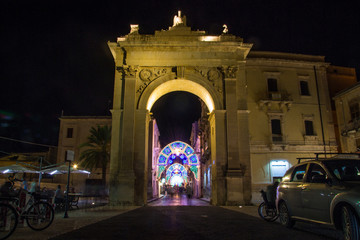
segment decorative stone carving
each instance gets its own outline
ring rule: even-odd
[[[186,26],[186,16],[181,16],[181,11],[178,11],[178,15],[175,15],[173,21],[173,27],[177,26],[182,25]]]
[[[136,76],[136,71],[137,73],[138,69],[137,67],[124,65],[122,68],[124,72],[125,76]]]
[[[221,71],[217,68],[196,67],[195,67],[194,70],[194,72],[200,75],[201,75],[201,77],[206,79],[209,80],[216,90],[220,93],[224,92],[223,91],[223,75]]]
[[[199,74],[204,78],[208,78],[207,77],[208,68],[205,68],[196,67],[195,66],[194,71]]]
[[[139,25],[135,24],[131,24],[130,27],[130,34],[134,34],[137,33],[138,35],[139,31]]]
[[[143,81],[149,81],[152,75],[152,71],[148,69],[142,69],[139,74],[139,78]]]
[[[228,28],[226,24],[223,25],[224,30],[223,28],[223,34],[227,34],[228,32]]]
[[[223,67],[223,71],[225,75],[225,78],[236,78],[236,74],[238,69],[238,67],[232,66],[226,66],[228,67]]]
[[[143,82],[138,88],[136,92],[141,94],[144,90],[151,82],[160,77],[165,75],[170,72],[171,72],[171,69],[169,68],[143,68],[139,73],[139,79]]]
[[[219,71],[215,68],[213,68],[209,70],[207,74],[207,76],[208,80],[214,82],[220,79],[221,79],[221,75],[220,71]]]

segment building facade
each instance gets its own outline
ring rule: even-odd
[[[339,127],[337,119],[335,104],[334,98],[336,94],[345,89],[349,88],[357,83],[357,79],[356,72],[355,68],[354,68],[335,66],[330,65],[327,69],[327,76],[329,88],[329,92],[331,100],[331,106],[334,123],[335,136],[338,144],[338,150],[339,152],[343,152],[342,147],[340,143],[340,140]]]
[[[57,163],[65,163],[66,150],[70,150],[74,151],[74,163],[79,163],[80,151],[79,146],[85,142],[90,134],[90,130],[92,127],[103,126],[111,126],[111,116],[61,116],[59,120],[60,120],[59,138],[58,142]],[[86,183],[87,181],[95,186],[97,181],[99,186],[101,179],[101,169],[94,169],[90,175],[84,174],[71,174],[71,182],[70,186],[74,186],[76,189],[76,191],[84,193],[86,192]],[[56,181],[66,184],[67,180],[67,176],[63,175],[55,175]],[[107,183],[109,179],[107,175]]]
[[[110,172],[110,203],[115,205],[122,204],[130,204],[141,205],[147,203],[150,170],[149,165],[150,146],[149,141],[152,105],[162,96],[172,91],[186,91],[198,96],[205,105],[208,124],[205,142],[199,144],[204,163],[203,184],[211,188],[210,192],[211,204],[218,205],[249,204],[256,201],[258,190],[278,178],[301,157],[310,157],[316,152],[337,152],[326,71],[329,64],[324,61],[324,57],[296,54],[251,51],[252,44],[244,43],[240,37],[229,34],[227,27],[221,36],[211,36],[202,31],[193,31],[186,24],[186,18],[179,13],[174,19],[174,25],[167,30],[156,31],[154,35],[140,35],[138,25],[131,25],[130,33],[108,44],[114,58],[115,70],[114,99],[112,113],[112,138]]]
[[[337,117],[338,125],[338,129],[340,137],[340,141],[342,152],[347,153],[351,153],[360,152],[360,84],[359,82],[349,88],[339,92],[334,98],[335,102]]]

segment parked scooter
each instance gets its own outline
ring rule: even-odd
[[[266,193],[263,189],[260,191],[263,201],[259,206],[258,209],[258,213],[262,219],[266,221],[271,222],[275,221],[278,217],[279,215],[276,208],[275,202],[276,190],[278,184],[277,182],[273,185],[269,186]]]

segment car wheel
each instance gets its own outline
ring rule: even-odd
[[[343,206],[341,210],[341,221],[342,229],[344,236],[344,240],[358,240],[360,239],[359,226],[358,220],[353,211],[347,206]]]
[[[279,215],[280,223],[284,226],[288,228],[292,228],[295,223],[295,222],[296,221],[292,220],[287,207],[285,203],[286,202],[281,202],[279,208]]]

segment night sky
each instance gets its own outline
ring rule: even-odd
[[[338,66],[355,67],[360,73],[360,1],[328,1],[322,0],[310,1],[230,0],[216,1],[207,0],[177,1],[50,1],[30,1],[2,0],[0,4],[0,52],[1,56],[0,79],[1,83],[0,106],[0,136],[56,146],[58,138],[59,118],[63,110],[64,115],[108,115],[113,95],[114,65],[112,57],[107,45],[107,41],[116,41],[116,37],[129,34],[129,24],[140,24],[140,33],[153,34],[155,30],[166,29],[172,25],[173,16],[180,10],[187,16],[187,23],[194,30],[204,30],[211,34],[221,34],[223,24],[227,24],[230,33],[244,38],[245,42],[254,43],[253,50],[286,52],[326,56],[326,61]],[[190,104],[183,112],[160,114],[165,119],[176,119],[171,124],[159,119],[166,127],[159,126],[163,138],[168,139],[179,136],[184,132],[180,128],[179,119],[187,119],[191,124],[199,115],[197,97],[185,97]],[[0,151],[9,151],[9,144],[0,139]],[[183,101],[184,95],[174,95],[167,100],[176,101]],[[21,150],[29,150],[23,144]],[[176,125],[176,129],[166,129]],[[159,102],[156,107],[165,105]]]

